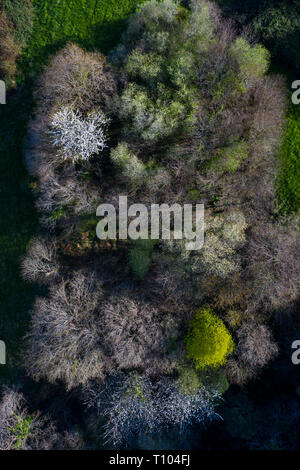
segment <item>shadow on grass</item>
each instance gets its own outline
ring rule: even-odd
[[[7,364],[0,366],[0,381],[13,380],[19,377],[22,364],[21,354],[23,343],[23,339],[28,327],[29,316],[28,312],[33,301],[36,289],[25,283],[20,276],[20,260],[25,253],[29,241],[37,229],[37,217],[34,207],[33,199],[29,185],[30,181],[23,163],[22,146],[31,107],[31,91],[24,86],[20,91],[13,96],[9,97],[7,105],[0,105],[0,242],[0,265],[1,269],[0,286],[0,339],[5,341],[7,350]]]

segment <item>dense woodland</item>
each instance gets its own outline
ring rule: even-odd
[[[242,1],[172,0],[88,2],[2,0],[0,18],[0,72],[8,87],[8,104],[1,108],[1,195],[4,207],[1,216],[1,305],[0,338],[7,343],[7,366],[1,366],[0,449],[102,449],[106,448],[267,449],[299,449],[300,397],[297,367],[291,363],[291,343],[300,338],[299,289],[300,110],[291,104],[291,81],[299,75],[300,8],[297,1]],[[128,195],[129,204],[205,204],[205,245],[200,251],[186,251],[185,240],[99,240],[96,235],[96,207],[103,202],[118,206],[119,195]]]

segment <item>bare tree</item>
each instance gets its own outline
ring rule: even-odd
[[[186,272],[190,272],[191,276],[201,275],[216,276],[221,278],[225,278],[240,269],[240,258],[237,251],[245,244],[245,232],[247,225],[244,215],[240,210],[235,209],[220,214],[214,215],[210,213],[206,213],[205,224],[205,242],[203,248],[198,251],[186,251],[185,246],[186,240],[177,240],[163,241],[162,246],[163,252],[169,257],[171,256],[174,264],[177,264],[178,268]]]
[[[38,210],[44,213],[44,223],[49,226],[54,226],[60,217],[65,217],[69,214],[73,214],[78,215],[95,213],[100,199],[100,191],[98,187],[89,181],[81,177],[82,172],[78,172],[71,166],[67,166],[56,172],[53,167],[45,166],[40,167],[40,186],[36,203]]]
[[[57,106],[71,106],[83,113],[90,111],[95,108],[100,108],[105,112],[112,98],[116,91],[116,85],[111,68],[102,54],[97,52],[86,52],[75,44],[69,43],[53,58],[50,64],[45,70],[39,81],[35,94],[40,104],[41,108],[50,110]]]
[[[172,315],[165,312],[161,312],[150,304],[141,298],[135,298],[131,296],[118,295],[110,298],[103,305],[102,310],[103,324],[105,336],[105,342],[112,359],[116,362],[118,368],[123,369],[141,368],[149,374],[156,374],[160,372],[172,371],[177,363],[176,355],[167,354],[167,348],[170,336],[176,331],[176,323]]]
[[[285,226],[277,224],[263,223],[254,228],[250,238],[247,255],[248,263],[248,273],[253,284],[254,293],[252,297],[251,308],[256,309],[262,307],[267,310],[276,310],[282,308],[294,307],[299,295],[300,281],[300,254],[299,234],[296,219]]]
[[[239,329],[237,333],[238,341],[237,353],[240,359],[254,369],[262,367],[268,363],[271,359],[275,357],[278,352],[278,348],[272,338],[272,334],[266,325],[253,322],[245,322]]]
[[[279,350],[277,345],[273,340],[271,332],[267,326],[256,321],[245,321],[237,331],[237,346],[233,358],[227,362],[227,367],[228,375],[232,382],[242,385],[252,378],[271,360],[278,354]]]
[[[33,282],[37,281],[43,283],[48,283],[53,281],[58,276],[59,270],[59,266],[56,255],[56,251],[55,240],[48,238],[36,238],[31,241],[26,255],[21,264],[21,272],[24,279]]]
[[[98,307],[102,294],[101,284],[91,275],[87,273],[75,273],[69,281],[63,281],[51,288],[49,298],[41,298],[36,301],[33,313],[31,330],[28,336],[29,345],[26,357],[26,363],[28,371],[35,379],[46,378],[50,382],[63,381],[68,389],[72,388],[86,382],[90,378],[103,378],[106,364],[106,359],[102,349],[103,335]]]

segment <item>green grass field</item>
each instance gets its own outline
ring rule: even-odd
[[[28,69],[28,64],[35,69],[48,57],[49,53],[53,53],[69,41],[73,41],[88,49],[92,49],[96,48],[106,53],[117,43],[124,28],[128,17],[144,0],[34,0],[36,13],[32,37],[27,51],[25,55],[25,64]]]
[[[300,211],[300,105],[296,106],[291,104],[288,112],[287,121],[287,127],[280,153],[280,157],[282,161],[281,171],[279,177],[279,188],[278,188],[280,204],[280,208],[283,213],[292,212],[296,213]]]

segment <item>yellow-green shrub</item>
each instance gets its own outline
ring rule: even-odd
[[[214,314],[213,310],[208,307],[203,307],[198,310],[191,322],[190,330],[185,339],[188,360],[189,358],[194,362],[196,369],[202,369],[209,366],[214,367],[220,366],[224,364],[228,355],[234,350],[234,344],[231,335],[222,321]]]

